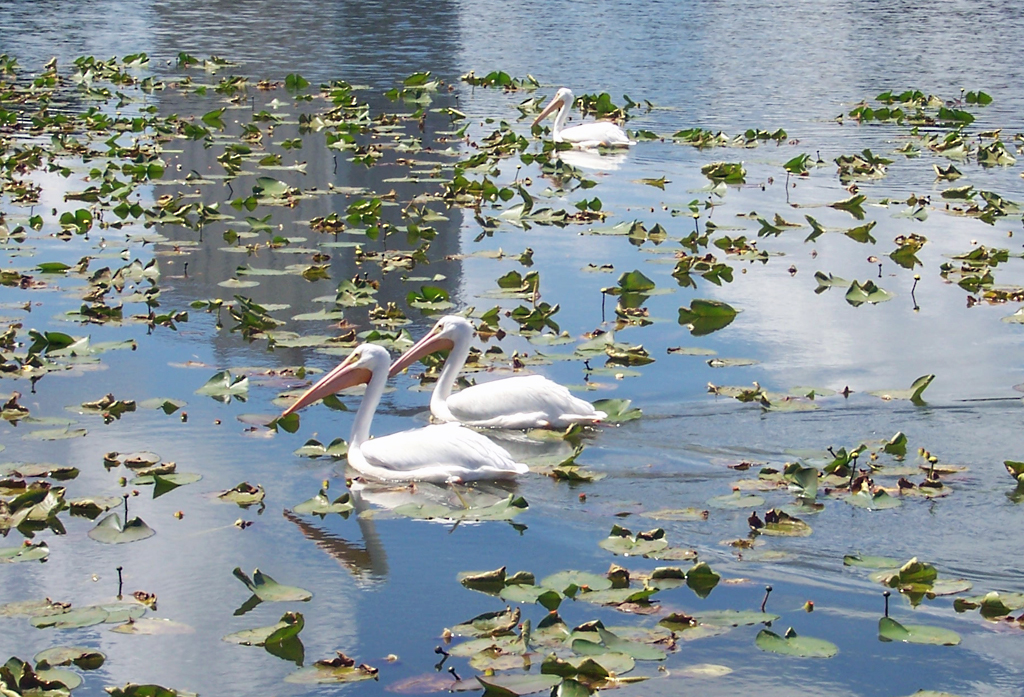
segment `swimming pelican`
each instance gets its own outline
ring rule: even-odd
[[[559,109],[552,128],[552,138],[556,143],[567,142],[578,148],[595,148],[599,146],[618,147],[626,147],[634,144],[622,128],[610,121],[598,121],[585,123],[567,128],[563,128],[574,101],[574,96],[570,89],[562,87],[558,91],[532,123],[534,127],[557,108]]]
[[[539,375],[510,377],[468,387],[455,394],[451,394],[454,383],[468,356],[474,330],[470,321],[458,316],[445,316],[438,321],[427,335],[408,350],[391,365],[390,374],[394,375],[424,356],[439,350],[451,350],[430,399],[430,411],[436,419],[447,422],[460,422],[471,426],[509,429],[564,428],[574,423],[595,423],[605,418],[607,413],[595,409],[590,403],[572,395],[567,388]]]
[[[389,481],[461,481],[510,478],[528,471],[528,467],[513,460],[505,450],[482,435],[457,423],[427,426],[373,439],[369,437],[370,425],[388,379],[389,354],[382,346],[364,343],[355,349],[345,360],[305,392],[281,416],[286,416],[317,400],[350,386],[367,383],[365,394],[355,417],[348,446],[348,463],[357,471],[372,478]]]

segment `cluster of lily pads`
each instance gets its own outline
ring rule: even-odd
[[[592,191],[600,182],[548,141],[539,144],[521,123],[500,120],[490,134],[476,134],[466,114],[445,102],[442,79],[418,72],[386,94],[398,113],[375,113],[358,88],[338,80],[314,88],[297,73],[277,82],[219,75],[232,65],[182,53],[173,82],[150,75],[145,54],[107,60],[81,57],[65,72],[54,61],[28,76],[11,56],[0,56],[0,241],[12,258],[30,258],[34,239],[100,243],[75,262],[53,260],[0,270],[0,284],[26,298],[4,309],[27,310],[43,290],[59,289],[78,298],[61,319],[80,327],[68,333],[31,328],[28,312],[0,332],[0,378],[38,383],[54,372],[77,374],[96,368],[107,350],[146,350],[144,340],[94,342],[90,333],[130,325],[167,333],[190,321],[188,309],[216,316],[213,329],[268,348],[306,348],[336,356],[367,340],[398,350],[411,346],[410,318],[449,312],[455,305],[440,275],[422,272],[448,210],[458,207],[479,227],[478,239],[541,226],[626,239],[633,248],[670,259],[676,288],[686,290],[732,283],[736,267],[773,262],[772,241],[797,230],[809,244],[829,233],[874,246],[877,220],[862,222],[878,206],[920,223],[935,211],[993,224],[1020,213],[1019,205],[996,192],[956,185],[941,192],[942,203],[914,195],[903,201],[870,199],[859,189],[887,176],[894,157],[931,157],[937,181],[953,182],[967,166],[1012,167],[1024,143],[1024,134],[1004,142],[999,131],[972,132],[973,113],[992,101],[985,92],[968,92],[952,102],[916,91],[887,92],[850,110],[839,122],[891,126],[903,144],[892,153],[864,151],[835,157],[835,176],[850,195],[826,205],[853,217],[852,227],[827,228],[809,214],[800,221],[754,211],[737,216],[740,229],[711,220],[732,186],[745,185],[748,172],[741,160],[708,162],[699,168],[709,187],[689,203],[664,205],[670,217],[686,219],[686,233],[637,219],[608,222],[615,213]],[[516,608],[479,616],[452,628],[454,635],[475,637],[446,651],[469,658],[480,685],[499,695],[550,689],[572,696],[627,683],[636,661],[661,661],[683,640],[721,633],[736,625],[771,624],[777,616],[733,611],[667,615],[655,631],[585,622],[571,630],[555,613],[531,626]],[[563,331],[559,311],[570,298],[547,298],[530,247],[519,253],[465,251],[461,256],[515,262],[481,298],[499,303],[487,309],[466,308],[490,348],[472,355],[466,369],[523,368],[548,362],[550,348],[569,344],[586,377],[628,378],[655,360],[652,348],[616,339],[616,331],[651,326],[650,298],[675,291],[634,268],[601,290],[600,302],[615,299],[611,321],[580,338]],[[707,503],[710,509],[751,509],[749,537],[728,542],[741,558],[771,560],[761,536],[810,536],[809,516],[834,499],[873,511],[894,508],[913,497],[946,497],[954,488],[944,481],[964,471],[923,452],[916,466],[905,465],[907,438],[898,432],[890,441],[831,452],[831,457],[767,468]],[[616,566],[605,576],[569,571],[542,579],[499,571],[463,577],[464,585],[555,612],[569,599],[641,613],[656,610],[655,593],[684,585],[705,598],[721,578],[689,548],[672,546],[663,528],[635,533],[616,525],[600,547],[616,555],[696,563],[635,573]],[[30,541],[42,529],[63,533],[62,512],[95,518],[114,509],[88,533],[98,543],[127,543],[149,538],[156,530],[127,512],[129,497],[66,499],[63,485],[78,472],[58,465],[15,463],[0,465],[0,532],[20,531],[27,544],[0,549],[2,562],[45,561],[47,543]],[[241,260],[232,276],[218,282],[231,298],[195,298],[187,309],[161,306],[162,260],[183,260],[211,239]],[[384,181],[416,187],[415,195],[321,184],[299,188],[279,178],[307,170],[289,154],[311,141],[363,168],[400,164],[408,174]],[[172,631],[172,620],[142,617],[150,605],[142,602],[78,608],[62,603],[4,606],[0,615],[28,615],[36,627],[78,627],[107,622],[134,633]],[[939,266],[937,275],[967,291],[970,304],[1024,302],[1024,288],[997,284],[993,273],[1021,255],[977,245]],[[467,489],[455,504],[409,504],[392,510],[397,516],[446,521],[511,520],[529,508],[522,496],[495,497]],[[14,658],[0,670],[0,680],[10,692],[71,690],[76,680],[52,665],[96,666],[88,649],[35,656],[36,668]],[[794,148],[786,131],[753,128],[732,136],[693,127],[666,134],[635,128],[630,136],[725,152],[766,146]],[[961,581],[942,582],[928,564],[851,557],[851,565],[879,568],[877,580],[915,600],[968,590]],[[109,454],[102,465],[130,470],[123,485],[152,486],[154,498],[200,479],[153,454]],[[225,641],[255,646],[302,666],[302,614],[288,611],[276,625],[230,634]],[[817,408],[818,399],[848,393],[810,387],[779,393],[753,387],[708,386],[710,392],[776,412]],[[692,297],[674,319],[697,339],[729,327],[741,310],[724,301]],[[88,428],[32,414],[15,392],[5,398],[2,418],[31,428],[25,437],[47,441],[88,436]],[[110,423],[145,407],[176,415],[186,405],[181,395],[145,401],[109,394],[71,408]],[[310,309],[258,301],[246,293],[281,276],[332,286]],[[249,399],[250,382],[269,377],[266,369],[235,368],[216,372],[196,393],[225,403]],[[374,678],[378,671],[340,654],[289,676],[296,682],[342,682]],[[469,86],[532,94],[516,106],[522,118],[534,115],[542,104],[539,81],[498,72],[460,78]],[[867,308],[895,297],[870,279],[848,281],[818,270],[817,293],[836,288],[852,307]],[[780,654],[829,657],[837,651],[831,642],[764,629],[754,639],[759,648]],[[653,105],[602,93],[577,99],[584,113],[627,122]],[[897,642],[956,644],[948,630],[900,623],[885,614],[878,636]],[[543,471],[556,479],[585,484],[602,476],[576,464],[583,443],[578,428],[564,434],[574,453]],[[956,610],[1003,618],[1024,606],[1014,593],[957,599]],[[310,592],[235,571],[257,602],[308,600]],[[66,193],[62,211],[39,212],[43,174],[85,178],[84,188]],[[178,174],[169,145],[210,149],[223,172]],[[347,492],[332,499],[325,488],[291,510],[297,515],[349,515],[355,508]],[[149,97],[169,91],[213,107],[201,114],[161,116]],[[899,234],[887,258],[912,274],[927,237]],[[284,230],[277,214],[327,196],[345,203]],[[820,158],[800,153],[779,166],[778,177],[809,177],[830,165]],[[263,505],[264,487],[243,482],[217,496],[242,506]],[[308,440],[295,454],[342,460],[345,442]],[[919,403],[934,375],[924,375],[907,389],[875,391],[874,395]],[[613,424],[641,417],[628,400],[599,402]],[[330,258],[349,253],[362,271],[350,279],[332,279]],[[427,118],[447,120],[435,148],[424,148],[422,127]],[[409,284],[404,303],[377,300],[383,284]],[[762,492],[793,491],[795,505],[767,507]],[[529,665],[539,649],[547,652],[538,671],[511,678],[501,672]],[[175,695],[162,687],[130,685],[111,694]],[[532,355],[506,351],[500,343],[510,336],[530,343]],[[707,511],[660,511],[649,515],[669,520],[708,515]],[[315,368],[281,368],[274,376],[305,380]],[[664,347],[669,354],[710,356],[701,347]],[[423,385],[437,376],[439,359],[425,359]],[[751,364],[711,356],[711,368]],[[638,181],[663,192],[669,181],[662,177]],[[270,426],[294,432],[298,419],[281,419]],[[531,167],[544,187],[511,171]],[[615,271],[613,263],[586,267],[597,274]],[[1015,479],[1024,477],[1020,463],[1006,461]],[[1024,322],[1020,310],[1006,321]],[[347,408],[334,397],[328,407]]]

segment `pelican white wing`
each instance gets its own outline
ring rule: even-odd
[[[528,471],[528,467],[513,460],[505,450],[482,435],[457,423],[451,423],[400,432],[363,442],[359,453],[364,463],[352,463],[354,468],[377,478],[388,480],[446,481],[453,478],[465,481],[484,479],[510,478]]]
[[[542,376],[535,375],[501,379],[472,386],[448,397],[447,406],[453,417],[464,424],[481,427],[519,429],[540,427],[563,428],[574,423],[595,423],[606,417],[606,413],[598,411],[589,403],[572,395],[568,389]]]

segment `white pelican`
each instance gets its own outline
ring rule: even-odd
[[[563,128],[574,101],[574,96],[570,89],[562,87],[558,91],[532,123],[534,127],[557,108],[559,109],[552,128],[552,138],[556,143],[567,142],[578,148],[595,148],[599,146],[616,147],[627,147],[634,144],[622,128],[610,121],[598,121],[585,123],[567,128]]]
[[[457,424],[434,425],[373,439],[369,437],[370,425],[387,381],[390,356],[385,348],[371,344],[363,344],[355,349],[344,361],[315,384],[281,415],[285,416],[319,399],[353,385],[368,383],[362,402],[355,416],[348,446],[348,463],[357,471],[372,478],[389,481],[461,481],[510,478],[528,471],[528,467],[513,460],[506,451],[475,431]]]
[[[595,423],[605,418],[607,413],[595,409],[590,403],[572,395],[567,388],[539,375],[511,377],[471,386],[453,395],[452,390],[456,377],[465,364],[474,332],[472,324],[460,316],[445,316],[438,321],[427,335],[408,350],[391,365],[390,374],[394,375],[424,356],[439,350],[451,350],[431,396],[430,407],[432,415],[440,421],[458,422],[477,427],[513,429],[546,428],[564,428],[574,423]]]

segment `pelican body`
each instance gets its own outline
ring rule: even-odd
[[[565,124],[574,101],[574,96],[570,89],[564,87],[557,90],[554,96],[532,123],[533,127],[557,109],[558,110],[552,129],[552,138],[556,143],[567,142],[580,149],[596,148],[600,146],[611,147],[627,147],[634,144],[622,128],[610,121],[596,121],[565,128]]]
[[[506,479],[529,471],[526,465],[515,462],[505,450],[482,435],[457,423],[433,425],[372,439],[369,435],[370,425],[388,379],[390,356],[385,348],[371,344],[363,344],[355,349],[345,360],[316,383],[281,415],[285,416],[344,388],[364,383],[368,385],[355,417],[348,446],[348,461],[352,468],[364,475],[384,481],[431,481],[435,482]]]
[[[445,422],[458,422],[475,427],[508,429],[563,428],[575,423],[592,424],[606,418],[606,413],[595,409],[590,403],[572,395],[567,388],[539,375],[511,377],[474,385],[452,395],[454,383],[468,356],[474,331],[470,321],[458,316],[444,316],[436,323],[429,333],[392,364],[389,374],[394,375],[429,353],[442,350],[450,351],[431,397],[430,408],[433,418]]]

